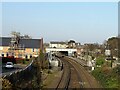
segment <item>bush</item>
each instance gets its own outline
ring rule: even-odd
[[[4,90],[8,90],[6,89],[11,90],[12,90],[12,85],[9,81],[9,80],[1,78],[2,80],[2,89]]]
[[[118,77],[119,79],[120,77],[118,73],[119,72],[118,69],[119,68],[120,68],[120,67],[115,67],[117,68],[111,69],[107,67],[102,67],[100,68],[96,68],[93,72],[92,70],[92,74],[99,82],[100,80],[101,85],[105,88],[118,88],[120,83],[118,83],[118,79],[119,81]]]
[[[48,60],[44,60],[43,65],[43,69],[48,69],[49,68],[48,64],[49,66],[49,61]]]
[[[105,61],[105,59],[100,57],[96,59],[96,65],[103,65]]]
[[[26,62],[25,58],[23,61],[23,64],[27,63]]]

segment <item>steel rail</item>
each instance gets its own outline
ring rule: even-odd
[[[87,81],[90,87],[88,88],[93,88],[93,84],[91,82],[90,78],[88,78],[88,74],[87,76],[85,70],[84,72],[85,69],[77,62],[72,59],[69,58],[69,60],[71,63],[77,64],[73,66],[77,68],[78,68],[82,74],[83,74]],[[72,65],[73,65],[74,64],[72,64]]]
[[[78,69],[74,68],[76,67],[68,61],[67,61],[69,65],[73,67],[77,75],[78,80],[80,84],[80,88],[84,88],[85,87],[81,84],[82,80],[79,74],[79,73]]]
[[[59,59],[62,61],[63,67],[63,72],[59,81],[56,88],[54,89],[57,90],[61,88],[65,90],[69,89],[68,88],[71,76],[71,72],[69,64],[68,66],[67,63],[62,60],[61,60],[61,58]],[[62,86],[63,84],[64,82],[64,86]],[[67,75],[66,76],[66,74],[67,74]],[[66,80],[63,80],[64,79]]]

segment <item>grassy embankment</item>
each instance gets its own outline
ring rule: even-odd
[[[98,57],[96,60],[96,65],[100,66],[102,67],[96,67],[94,71],[92,71],[93,76],[98,80],[100,81],[101,85],[105,88],[120,88],[120,81],[119,83],[120,77],[120,66],[114,67],[116,68],[111,68],[111,62],[109,62],[105,61],[105,58],[103,57]]]

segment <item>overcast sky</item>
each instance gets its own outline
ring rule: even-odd
[[[8,2],[10,3],[4,2],[6,3],[2,3],[2,36],[10,36],[10,32],[13,31],[17,31],[21,33],[22,34],[27,34],[31,36],[33,37],[31,38],[39,38],[43,37],[44,38],[44,42],[55,41],[64,41],[72,39],[78,42],[84,43],[88,42],[89,43],[101,43],[106,39],[113,36],[117,36],[118,34],[118,3],[116,2],[55,2],[44,2],[46,3],[40,2],[16,2],[18,3],[12,2]]]

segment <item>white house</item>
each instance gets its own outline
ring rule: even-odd
[[[69,46],[65,43],[67,42],[50,42],[49,47],[52,48],[67,48]]]

